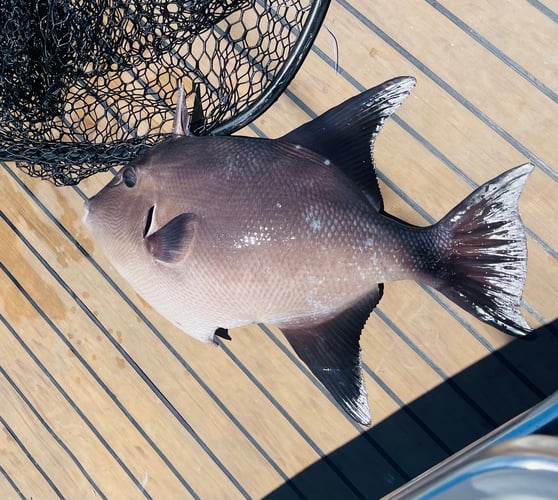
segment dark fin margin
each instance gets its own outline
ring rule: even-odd
[[[301,145],[319,154],[332,162],[357,184],[370,203],[379,211],[383,211],[383,203],[375,171],[373,156],[373,150],[376,138],[384,123],[404,101],[416,84],[416,80],[411,77],[397,77],[349,99],[283,137],[282,140]]]
[[[359,341],[362,330],[371,312],[381,298],[383,291],[383,285],[378,285],[373,292],[334,318],[318,324],[280,326],[282,331],[296,353],[331,394],[345,412],[361,425],[371,425],[370,413],[361,365],[361,359]]]

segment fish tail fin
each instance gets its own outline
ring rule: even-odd
[[[518,200],[528,176],[534,167],[529,164],[525,164],[508,171],[481,186],[443,218],[434,228],[439,231],[441,258],[436,274],[435,288],[451,300],[483,321],[511,335],[523,336],[530,333],[531,329],[520,312],[520,308],[526,276],[527,250],[525,230],[519,214]]]

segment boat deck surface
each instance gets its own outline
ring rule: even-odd
[[[381,303],[368,322],[360,342],[373,423],[368,429],[355,424],[341,412],[293,353],[280,332],[270,324],[231,331],[233,340],[216,349],[202,345],[169,324],[150,308],[113,269],[81,222],[84,197],[93,195],[113,174],[103,173],[64,189],[28,176],[10,164],[0,164],[0,497],[4,498],[262,498],[378,498],[558,390],[558,137],[558,0],[444,1],[333,0],[315,45],[285,94],[243,134],[277,137],[358,92],[398,75],[415,75],[418,86],[379,136],[374,153],[387,212],[419,225],[432,224],[481,183],[528,160],[535,165],[519,204],[528,235],[529,262],[524,299],[525,316],[539,334],[533,342],[512,338],[480,322],[427,287],[413,282],[388,283]]]

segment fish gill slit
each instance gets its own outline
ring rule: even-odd
[[[155,205],[154,205],[149,208],[149,209],[147,213],[145,227],[144,226],[143,236],[144,240],[149,234],[153,223],[155,209]]]

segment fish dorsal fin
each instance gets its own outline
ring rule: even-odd
[[[370,412],[362,373],[359,341],[362,330],[371,312],[381,298],[384,285],[378,285],[372,292],[334,318],[318,324],[299,326],[289,325],[280,328],[297,354],[346,412],[361,425],[371,425]]]
[[[192,131],[195,131],[203,127],[205,123],[200,93],[198,85],[193,84],[193,90],[194,98],[192,114],[189,113],[185,96],[184,85],[180,82],[176,106],[175,114],[173,122],[172,133],[173,137],[181,137],[194,135]]]
[[[162,227],[145,238],[144,240],[148,250],[155,259],[161,262],[171,264],[179,262],[187,255],[192,243],[195,232],[196,218],[194,214],[188,213],[183,213],[174,218]]]
[[[401,104],[415,86],[416,80],[411,77],[399,77],[388,81],[351,98],[284,136],[282,140],[301,145],[328,159],[341,169],[358,185],[369,201],[379,211],[383,210],[383,203],[375,171],[373,152],[375,140],[385,121]]]
[[[180,137],[190,135],[190,118],[187,107],[186,103],[184,87],[182,81],[179,86],[179,90],[177,100],[175,113],[172,131],[172,135],[176,137]]]
[[[194,135],[204,127],[205,123],[205,118],[203,109],[201,96],[198,83],[193,84],[194,99],[191,117],[189,133],[190,135]]]

